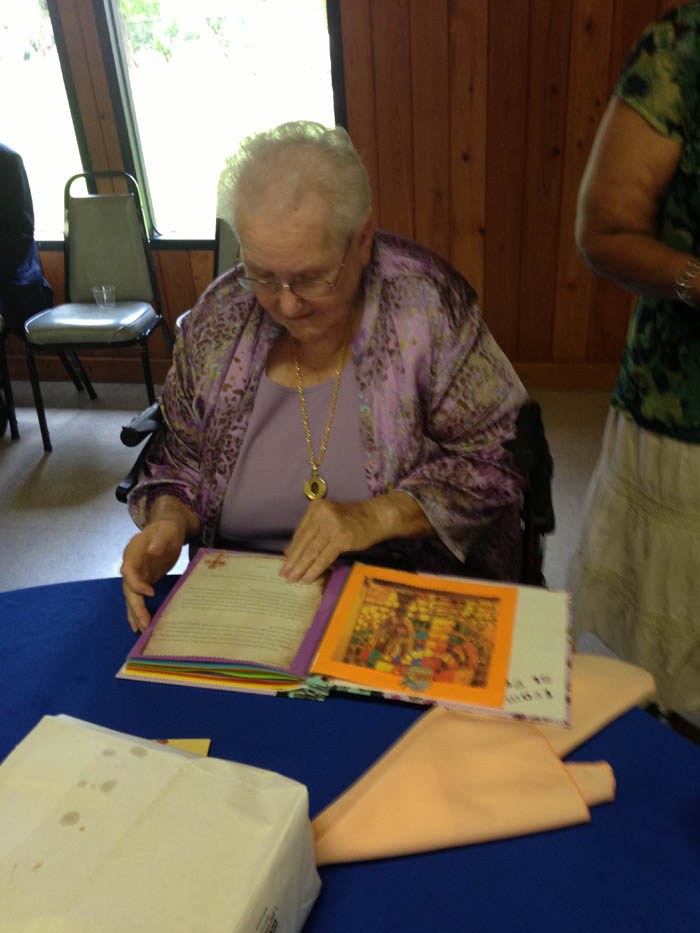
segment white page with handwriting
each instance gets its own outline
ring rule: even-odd
[[[213,551],[193,566],[180,587],[175,591],[160,617],[143,652],[144,657],[163,656],[213,658],[248,661],[284,668],[291,664],[318,608],[323,590],[322,580],[312,584],[287,583],[278,573],[285,560],[278,558]]]
[[[504,707],[504,711],[511,715],[523,714],[532,719],[563,723],[568,722],[569,660],[570,656],[569,633],[569,594],[564,591],[554,591],[539,587],[519,586]]]

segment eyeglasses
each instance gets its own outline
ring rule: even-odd
[[[310,300],[326,297],[334,290],[340,280],[352,243],[352,236],[345,251],[337,276],[332,282],[320,279],[303,279],[291,284],[282,283],[278,281],[259,279],[247,275],[245,265],[241,262],[236,266],[235,273],[236,280],[241,287],[263,297],[270,297],[277,294],[283,289],[287,289],[299,298]]]

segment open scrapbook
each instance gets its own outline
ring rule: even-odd
[[[290,584],[278,575],[284,559],[268,555],[200,549],[131,652],[117,676],[228,689],[322,697],[331,689],[480,711],[491,714],[564,724],[568,721],[569,624],[568,595],[561,591],[459,578],[410,573],[362,564],[339,566],[313,585]]]

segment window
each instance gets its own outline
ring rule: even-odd
[[[114,31],[123,56],[133,108],[134,128],[130,134],[131,144],[139,146],[156,228],[162,236],[211,239],[214,230],[217,180],[226,160],[246,135],[288,120],[310,119],[331,125],[335,123],[326,3],[321,0],[178,0],[111,0]]]
[[[24,0],[15,3],[2,3],[0,23],[0,141],[19,153],[23,159],[32,191],[35,219],[35,235],[37,239],[62,239],[63,223],[63,188],[70,175],[83,171],[51,25],[46,0]]]

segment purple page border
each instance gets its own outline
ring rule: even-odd
[[[245,664],[261,670],[275,670],[301,677],[306,676],[310,664],[351,568],[343,564],[333,569],[324,589],[319,606],[312,622],[289,668],[283,668],[260,664],[244,659],[229,660],[214,657],[194,656],[164,656],[148,655],[148,660],[217,662],[223,664]],[[225,553],[278,559],[278,555],[251,552],[229,551],[219,548],[200,548],[195,556],[153,617],[149,626],[142,634],[128,655],[126,660],[142,658],[153,630],[163,612],[198,563],[205,557],[211,554]]]
[[[139,638],[131,651],[129,652],[128,659],[141,657],[143,652],[146,647],[155,626],[168,605],[195,567],[206,554],[220,551],[222,549],[208,549],[200,548],[181,576],[155,614],[154,614],[148,627]]]
[[[289,669],[291,673],[306,676],[314,655],[324,633],[331,615],[336,605],[346,580],[352,568],[348,565],[343,565],[335,568],[327,582],[317,611],[311,624]]]

